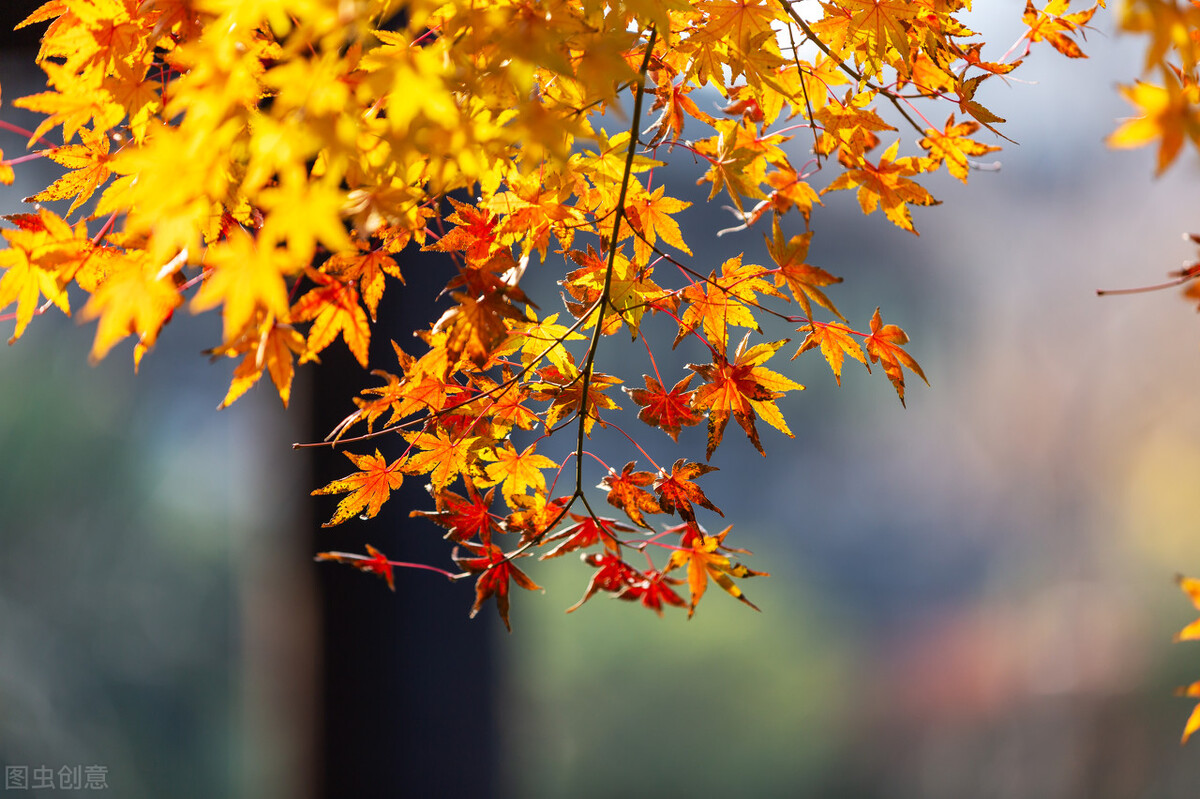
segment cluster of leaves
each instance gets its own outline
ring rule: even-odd
[[[544,561],[577,551],[592,571],[583,601],[602,591],[660,612],[665,605],[695,609],[711,580],[748,605],[735,580],[760,575],[734,559],[729,527],[710,535],[699,515],[723,513],[699,485],[732,417],[761,453],[760,421],[790,437],[778,400],[804,387],[767,365],[786,341],[751,340],[769,315],[805,334],[793,357],[819,350],[839,383],[847,358],[881,368],[903,403],[907,370],[924,379],[902,330],[876,311],[865,325],[852,325],[825,292],[840,279],[808,261],[815,208],[829,192],[855,190],[861,209],[916,234],[910,208],[938,202],[918,181],[942,169],[965,184],[976,158],[999,148],[976,138],[1005,122],[977,99],[982,84],[1011,74],[1039,41],[1078,58],[1080,34],[1097,7],[1069,13],[1066,0],[1024,10],[1025,34],[1004,56],[985,56],[986,43],[963,22],[971,0],[496,0],[49,0],[22,24],[47,24],[39,57],[48,90],[14,102],[46,117],[27,137],[32,154],[0,161],[0,180],[12,182],[11,166],[30,157],[48,157],[67,169],[0,233],[0,307],[15,324],[14,340],[50,305],[70,313],[72,285],[87,295],[81,316],[97,320],[94,359],[133,335],[135,366],[182,304],[197,312],[221,310],[223,335],[210,354],[237,360],[223,406],[233,402],[267,374],[286,405],[296,364],[314,361],[339,338],[379,383],[365,387],[326,445],[369,444],[367,453],[345,452],[355,471],[313,493],[343,495],[328,525],[374,516],[406,477],[427,480],[435,509],[415,512],[444,529],[458,577],[475,579],[474,615],[491,598],[507,625],[510,587],[537,588],[516,563],[538,552]],[[737,229],[764,228],[764,266],[742,255],[714,265],[694,256],[677,221],[688,205],[652,179],[673,153],[701,166],[698,182],[733,205]],[[455,267],[446,282],[440,319],[419,330],[415,353],[394,344],[395,364],[371,363],[369,345],[381,297],[403,282],[403,253],[412,247],[442,252]],[[707,425],[706,455],[659,466],[618,422],[620,386],[643,422],[676,440],[683,427]],[[700,341],[706,358],[664,378],[641,324],[649,313],[674,320],[676,339]],[[640,384],[596,370],[596,358],[606,336],[643,339],[648,357]],[[527,270],[561,259],[565,312],[543,313],[521,285]],[[629,462],[611,468],[586,449],[598,430],[613,431],[632,447]],[[373,547],[364,555],[331,551],[320,555],[393,580],[394,562]],[[604,499],[623,519],[600,516],[586,490],[595,461]],[[706,89],[724,99],[708,113],[697,100]]]
[[[1191,600],[1197,609],[1200,609],[1200,580],[1178,575],[1177,580],[1180,587]],[[1186,723],[1180,742],[1185,743],[1200,727],[1200,703],[1193,710]],[[1200,640],[1200,618],[1183,628],[1174,638],[1175,642]],[[1191,697],[1200,697],[1200,680],[1176,690],[1177,695]]]
[[[1168,0],[1126,0],[1119,18],[1121,30],[1147,38],[1143,78],[1120,88],[1121,93],[1136,109],[1139,114],[1124,121],[1107,139],[1111,147],[1128,148],[1157,145],[1156,173],[1160,175],[1175,163],[1186,142],[1200,150],[1200,2]],[[1170,282],[1140,289],[1099,292],[1103,294],[1118,294],[1184,285],[1185,299],[1200,304],[1200,264],[1200,259],[1169,273]],[[1200,246],[1200,234],[1190,234],[1186,237]]]

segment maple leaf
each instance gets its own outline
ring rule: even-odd
[[[812,313],[810,300],[825,308],[845,322],[845,318],[820,288],[842,282],[842,278],[834,276],[822,269],[805,263],[812,236],[810,231],[785,240],[777,218],[773,222],[773,239],[765,239],[770,257],[779,266],[774,276],[775,285],[779,287],[786,284],[806,315],[811,318]]]
[[[674,247],[690,255],[691,251],[683,240],[678,224],[670,215],[690,207],[691,203],[664,196],[665,186],[659,186],[653,193],[635,192],[633,198],[625,205],[625,217],[636,234],[634,241],[634,262],[643,265],[649,262],[654,253],[653,247],[659,238]],[[641,189],[639,184],[635,189]]]
[[[396,262],[389,252],[382,247],[371,249],[365,242],[357,241],[358,250],[350,252],[340,252],[328,259],[323,266],[323,271],[343,281],[358,280],[359,292],[372,320],[375,320],[379,303],[385,290],[385,276],[389,275],[404,283],[404,279]]]
[[[503,446],[482,453],[481,458],[494,462],[485,467],[487,478],[483,485],[493,485],[503,483],[501,491],[506,500],[515,495],[524,494],[531,486],[535,492],[545,492],[546,484],[542,469],[557,469],[559,464],[545,456],[536,453],[536,441],[518,454],[510,442],[506,441]]]
[[[347,200],[342,190],[325,180],[296,178],[286,171],[277,188],[265,188],[259,192],[259,199],[267,214],[259,236],[270,246],[277,242],[287,242],[287,248],[301,262],[311,262],[318,241],[332,253],[352,249],[354,245],[347,233],[341,219],[341,209]]]
[[[494,489],[482,495],[477,491],[473,480],[466,476],[464,480],[466,487],[466,497],[445,489],[438,491],[429,486],[436,503],[436,511],[415,510],[410,512],[410,517],[424,516],[447,530],[446,538],[459,542],[477,537],[485,545],[490,545],[492,532],[498,528],[490,511],[494,497]]]
[[[487,209],[503,216],[496,228],[497,240],[506,243],[520,243],[522,252],[527,255],[534,249],[538,250],[544,260],[552,231],[565,250],[573,240],[576,228],[585,225],[585,218],[580,208],[567,204],[572,193],[572,184],[567,180],[556,185],[549,175],[533,173],[524,176],[511,176],[506,179],[510,191],[495,194],[484,204]]]
[[[1003,123],[1007,121],[993,113],[974,100],[975,93],[983,80],[989,78],[992,74],[985,74],[963,81],[955,88],[955,92],[958,96],[960,109],[974,118],[995,134],[1007,140],[1012,141],[999,132],[991,123]]]
[[[1021,20],[1029,27],[1025,35],[1029,42],[1026,49],[1026,54],[1033,42],[1044,41],[1069,58],[1087,58],[1077,43],[1069,35],[1084,28],[1097,10],[1103,4],[1103,0],[1086,10],[1069,14],[1065,13],[1068,9],[1071,0],[1049,0],[1045,8],[1039,11],[1034,6],[1032,0],[1028,0]]]
[[[569,552],[602,543],[605,548],[615,554],[619,553],[620,544],[616,533],[623,532],[631,533],[637,530],[612,518],[575,514],[568,511],[568,515],[575,523],[552,535],[541,540],[546,544],[556,541],[562,541],[554,549],[540,556],[540,560],[558,557]]]
[[[757,213],[763,213],[769,206],[778,215],[785,214],[794,207],[799,210],[807,224],[810,219],[813,204],[822,204],[818,193],[805,181],[800,178],[794,169],[786,166],[766,174],[765,180],[774,189],[768,197],[767,203]],[[752,213],[750,222],[757,222],[757,218]]]
[[[57,125],[63,125],[63,142],[70,142],[76,132],[91,122],[94,131],[98,132],[110,130],[125,116],[125,109],[113,102],[106,92],[96,90],[85,81],[75,79],[74,73],[66,67],[45,59],[40,64],[54,88],[50,91],[18,98],[12,104],[17,107],[48,115],[33,132],[30,139],[35,140]]]
[[[998,146],[983,144],[966,137],[974,134],[980,127],[979,122],[967,121],[954,125],[954,114],[950,114],[942,132],[930,128],[926,130],[926,137],[919,141],[920,146],[929,151],[931,157],[938,165],[944,162],[950,174],[966,185],[970,162],[969,157],[975,157],[999,150]]]
[[[677,441],[681,426],[690,426],[698,424],[702,421],[702,416],[691,407],[692,392],[686,390],[695,375],[691,374],[676,383],[668,393],[656,379],[644,374],[645,389],[622,387],[635,403],[642,407],[638,414],[638,419],[651,426],[659,428],[669,435],[673,441]]]
[[[1135,148],[1158,141],[1156,174],[1161,175],[1177,157],[1186,138],[1200,142],[1200,111],[1196,107],[1200,102],[1200,89],[1194,81],[1183,86],[1169,71],[1165,76],[1164,87],[1138,81],[1132,86],[1119,86],[1120,93],[1141,112],[1139,116],[1125,120],[1107,139],[1109,146],[1117,148]]]
[[[815,322],[810,324],[808,334],[797,351],[792,357],[792,361],[802,353],[818,346],[834,374],[838,385],[840,386],[840,377],[846,353],[864,365],[870,372],[870,367],[860,346],[850,335],[848,329],[834,324],[820,324]]]
[[[542,424],[550,431],[560,419],[571,413],[577,413],[583,416],[584,432],[589,435],[595,423],[606,424],[598,416],[599,409],[619,410],[620,406],[603,391],[620,383],[621,379],[599,372],[593,372],[586,384],[586,401],[584,395],[585,381],[568,352],[565,370],[552,365],[537,371],[539,381],[531,384],[531,399],[552,402],[545,412]]]
[[[718,468],[698,463],[686,463],[685,459],[680,458],[673,464],[670,475],[660,472],[654,483],[654,489],[658,495],[659,503],[664,513],[673,514],[678,511],[680,516],[688,522],[695,523],[694,503],[724,516],[723,512],[709,501],[701,489],[694,484],[695,478],[716,470]]]
[[[529,391],[513,382],[505,388],[484,375],[472,375],[472,381],[479,390],[481,397],[487,396],[468,408],[473,412],[478,408],[477,413],[486,418],[493,428],[493,437],[504,437],[514,428],[530,430],[540,421],[538,415],[523,403],[529,398]],[[505,376],[506,381],[512,378],[507,372]]]
[[[897,130],[894,126],[887,123],[871,108],[867,107],[876,95],[873,91],[854,93],[848,90],[842,100],[827,104],[813,114],[813,122],[821,125],[823,132],[818,142],[817,151],[823,154],[832,153],[835,148],[840,149],[843,159],[851,162],[876,146],[879,141],[877,132]]]
[[[449,295],[458,303],[443,314],[433,327],[433,334],[443,333],[447,336],[444,344],[449,362],[454,363],[464,356],[482,369],[509,335],[505,319],[522,320],[522,315],[506,298],[497,293],[482,295],[478,299],[459,292],[453,292]]]
[[[212,353],[214,358],[224,355],[231,357],[243,355],[243,359],[236,368],[227,394],[218,409],[228,407],[259,381],[265,368],[270,375],[284,406],[288,405],[294,373],[294,357],[303,353],[305,345],[304,337],[289,325],[279,323],[269,315],[257,328],[250,331],[231,344],[214,349]]]
[[[248,233],[236,228],[227,239],[208,247],[206,259],[211,268],[191,303],[192,312],[202,312],[221,305],[225,341],[232,343],[262,311],[282,321],[289,318],[288,293],[284,275],[299,271],[298,262],[284,249],[263,247]]]
[[[362,518],[372,518],[377,515],[392,490],[398,489],[402,485],[405,460],[402,456],[389,464],[376,448],[374,455],[358,455],[348,452],[343,453],[360,471],[348,476],[331,482],[325,486],[311,492],[313,496],[343,493],[349,494],[341,500],[333,516],[321,527],[328,527],[340,524],[360,513]]]
[[[1196,608],[1200,610],[1200,580],[1177,575],[1175,580]],[[1200,703],[1198,703],[1187,720],[1182,736],[1181,743],[1186,743],[1191,736],[1200,728]],[[1188,640],[1200,640],[1200,618],[1186,626],[1173,638],[1176,642]],[[1175,690],[1177,695],[1192,697],[1200,697],[1200,681]]]
[[[631,583],[618,593],[617,598],[632,601],[638,601],[645,607],[653,610],[661,617],[664,603],[678,607],[686,607],[687,603],[672,589],[670,585],[682,585],[684,580],[669,577],[655,569],[650,569],[642,574],[642,578]]]
[[[577,603],[566,609],[567,613],[574,612],[596,593],[601,590],[616,593],[623,591],[641,579],[643,575],[624,561],[619,555],[604,553],[599,554],[585,553],[581,557],[584,562],[596,568],[590,580],[584,596]]]
[[[708,124],[714,123],[715,119],[710,115],[700,110],[694,101],[687,94],[696,88],[685,80],[675,84],[672,74],[664,68],[655,73],[656,86],[654,103],[650,110],[663,109],[660,116],[644,133],[649,135],[649,142],[651,146],[668,138],[677,139],[683,132],[685,114]]]
[[[305,352],[300,363],[311,361],[340,334],[350,350],[361,365],[367,367],[370,335],[370,328],[367,316],[359,302],[358,293],[352,284],[309,268],[306,273],[318,286],[301,297],[291,308],[291,318],[296,322],[313,322],[308,332]]]
[[[601,322],[602,332],[606,335],[614,334],[623,322],[629,327],[632,339],[636,337],[646,308],[665,296],[663,290],[650,279],[651,269],[647,266],[640,267],[618,252],[615,256],[604,316]],[[566,301],[567,309],[577,318],[583,317],[602,296],[608,263],[589,245],[586,252],[573,250],[566,255],[582,268],[569,272],[562,285],[576,302]],[[585,326],[590,327],[595,325],[596,310]]]
[[[707,280],[689,285],[682,293],[682,301],[688,304],[679,322],[679,329],[672,347],[677,346],[696,326],[701,326],[707,340],[715,348],[722,350],[728,345],[729,326],[739,326],[759,330],[758,323],[749,305],[757,305],[756,293],[779,295],[763,277],[768,272],[764,267],[743,263],[740,254],[722,263],[720,278],[712,271]]]
[[[477,457],[472,451],[479,438],[455,438],[442,429],[438,429],[433,433],[423,432],[403,435],[409,444],[417,450],[410,455],[405,466],[405,472],[409,474],[431,473],[431,481],[434,489],[441,491],[460,474],[469,475],[482,469],[477,464]]]
[[[660,513],[664,512],[660,504],[646,488],[655,482],[655,474],[644,471],[634,471],[636,462],[631,461],[625,465],[620,473],[610,470],[597,487],[607,492],[607,500],[609,504],[622,509],[635,524],[646,529],[653,529],[645,520],[645,513]]]
[[[57,180],[44,190],[28,198],[33,201],[54,201],[75,197],[67,212],[68,216],[92,196],[99,186],[107,180],[111,173],[107,166],[109,158],[109,137],[104,133],[82,128],[79,132],[82,144],[55,148],[47,152],[47,157],[59,164],[73,170]]]
[[[498,247],[496,226],[497,217],[489,211],[460,202],[451,197],[447,197],[448,202],[454,207],[454,212],[446,217],[446,221],[456,225],[437,241],[422,249],[446,252],[462,252],[467,261],[481,263],[487,261]]]
[[[369,557],[341,552],[320,552],[315,557],[315,561],[331,561],[351,565],[363,572],[375,574],[385,579],[390,590],[394,591],[393,565],[384,554],[370,544],[366,544],[366,549]]]
[[[520,349],[522,362],[531,363],[537,357],[544,357],[561,369],[565,368],[569,352],[564,345],[566,341],[583,340],[585,336],[571,331],[568,327],[557,323],[558,314],[551,314],[539,321],[532,308],[526,308],[526,318],[515,322],[511,327],[506,341],[494,353],[497,357]]]
[[[899,144],[899,139],[883,153],[877,166],[864,159],[853,167],[842,173],[824,189],[822,193],[858,187],[857,197],[864,214],[871,214],[881,206],[887,218],[899,227],[916,234],[908,208],[908,204],[925,206],[939,204],[926,190],[908,178],[923,170],[916,160],[911,158],[896,158]]]
[[[730,414],[736,419],[758,451],[765,456],[755,424],[756,415],[790,437],[794,437],[775,403],[787,390],[803,390],[803,386],[760,365],[770,358],[787,340],[765,343],[746,349],[749,337],[748,332],[738,347],[732,364],[720,353],[714,353],[713,363],[706,365],[689,364],[688,367],[708,381],[693,392],[693,409],[709,411],[706,459],[710,459],[712,454],[720,443]]]
[[[928,381],[919,365],[902,347],[909,339],[905,332],[894,324],[882,325],[879,307],[870,319],[871,335],[865,339],[866,349],[872,363],[881,362],[888,377],[894,386],[903,406],[905,384],[902,366],[906,366],[916,373],[928,386]]]
[[[176,284],[169,276],[158,277],[161,270],[150,263],[147,252],[139,250],[124,253],[110,275],[93,292],[81,315],[84,320],[100,319],[89,359],[96,361],[102,359],[117,342],[132,334],[139,336],[139,345],[145,349],[153,346],[161,329],[171,318],[175,308],[182,303]]]
[[[504,519],[502,527],[505,531],[521,533],[521,544],[541,541],[545,535],[560,523],[564,517],[565,510],[571,502],[571,496],[566,496],[549,499],[544,491],[531,494],[518,494],[508,498],[507,502],[513,511]]]
[[[0,234],[9,246],[0,251],[0,266],[5,272],[0,278],[0,310],[16,302],[16,327],[8,343],[13,344],[20,337],[35,314],[40,296],[44,296],[69,315],[69,300],[65,287],[82,260],[86,259],[93,248],[87,238],[85,226],[80,222],[73,228],[49,209],[40,209],[37,215],[25,215],[5,218],[19,226],[16,230],[0,230]]]
[[[459,546],[475,557],[459,556],[457,546],[452,555],[453,560],[469,574],[479,574],[475,587],[476,598],[469,615],[473,619],[487,599],[495,597],[497,610],[507,629],[511,632],[509,620],[509,588],[510,581],[527,590],[541,590],[539,586],[511,562],[513,557],[524,557],[526,553],[513,555],[505,553],[495,545],[477,545],[462,541]]]
[[[865,64],[867,74],[878,74],[884,64],[891,64],[893,51],[904,61],[909,60],[909,31],[917,11],[913,4],[904,0],[835,0],[835,5],[845,12],[845,31],[841,34],[847,42],[852,42],[857,56],[861,55],[860,63]]]
[[[732,528],[732,524],[716,535],[706,535],[698,528],[689,523],[681,539],[680,549],[673,550],[665,572],[687,565],[687,582],[690,590],[689,619],[694,613],[697,605],[705,592],[710,577],[724,590],[732,596],[755,610],[760,610],[742,592],[732,579],[759,576],[769,576],[764,572],[754,571],[743,565],[734,562],[721,552],[724,539]]]

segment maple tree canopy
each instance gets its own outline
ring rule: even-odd
[[[476,582],[472,616],[492,599],[507,626],[512,588],[535,589],[524,559],[578,553],[591,575],[577,609],[599,591],[662,612],[667,605],[694,613],[711,580],[752,608],[738,581],[763,574],[736,561],[731,524],[709,534],[701,519],[724,515],[712,498],[716,456],[731,417],[760,453],[790,429],[777,401],[800,389],[759,322],[773,316],[804,337],[791,358],[818,351],[839,384],[849,359],[880,370],[904,403],[907,378],[926,378],[885,309],[855,323],[840,312],[831,294],[842,279],[807,260],[825,194],[852,190],[862,210],[916,235],[913,210],[938,204],[921,181],[941,169],[965,184],[979,157],[1001,148],[1004,118],[977,99],[982,85],[1012,76],[1036,48],[1082,59],[1085,30],[1104,1],[1071,11],[1069,0],[1029,1],[1020,14],[1025,33],[1005,52],[967,25],[972,0],[495,0],[48,0],[20,25],[45,27],[38,59],[47,90],[6,101],[43,116],[32,131],[1,120],[0,183],[12,183],[20,162],[46,157],[64,170],[0,230],[0,320],[12,322],[11,342],[52,306],[96,322],[92,357],[99,360],[132,337],[135,369],[179,310],[220,313],[223,327],[209,354],[235,361],[223,408],[267,376],[286,407],[296,368],[341,345],[373,376],[323,446],[344,448],[352,472],[312,492],[338,498],[327,527],[373,517],[405,479],[427,482],[433,507],[412,510],[445,532],[451,569],[392,561],[379,549],[318,555],[394,581],[394,567],[420,567]],[[1127,0],[1118,14],[1121,28],[1147,37],[1145,75],[1121,91],[1137,114],[1111,133],[1112,147],[1157,146],[1159,172],[1200,139],[1200,2]],[[447,276],[438,318],[381,364],[369,356],[382,296],[404,283],[405,255],[417,248],[446,254]],[[761,230],[765,243],[718,264],[696,255],[680,224],[690,204],[657,178],[666,163],[695,166],[696,181],[734,213],[731,231]],[[659,465],[637,441],[707,426],[707,446]],[[595,359],[611,335],[643,341],[647,357],[627,374],[602,374]],[[557,270],[564,305],[542,309],[521,285],[527,270]],[[598,434],[627,443],[629,456],[610,466],[587,449]],[[647,339],[642,322],[658,314],[678,327],[672,344]],[[684,340],[699,342],[701,363],[669,362],[670,351]],[[1197,300],[1197,265],[1177,276]]]

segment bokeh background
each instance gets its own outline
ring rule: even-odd
[[[199,355],[218,340],[218,321],[180,313],[135,377],[128,345],[93,367],[86,362],[92,331],[54,313],[38,318],[18,344],[0,353],[0,762],[6,765],[104,764],[115,797],[465,795],[508,797],[672,796],[975,797],[1195,797],[1200,780],[1200,754],[1177,743],[1191,705],[1171,690],[1200,677],[1200,649],[1169,640],[1196,613],[1171,581],[1175,572],[1200,573],[1200,319],[1174,292],[1098,299],[1094,290],[1154,283],[1195,255],[1197,160],[1192,154],[1156,181],[1152,151],[1109,152],[1102,139],[1129,110],[1114,89],[1140,70],[1139,42],[1111,35],[1112,20],[1101,11],[1081,62],[1036,50],[1019,83],[992,79],[980,90],[984,104],[1009,120],[1001,170],[928,183],[943,205],[914,212],[919,238],[860,212],[851,192],[828,196],[814,214],[811,262],[847,279],[831,296],[862,327],[876,306],[907,331],[932,386],[910,381],[904,409],[883,377],[848,363],[840,389],[816,352],[785,367],[806,389],[781,402],[796,440],[764,429],[765,460],[731,427],[707,489],[770,577],[746,585],[761,615],[712,590],[691,621],[597,598],[568,618],[590,575],[585,565],[529,569],[546,593],[515,596],[511,636],[488,611],[469,622],[470,586],[404,573],[399,598],[371,578],[309,562],[316,548],[351,549],[370,539],[390,554],[422,537],[444,558],[436,527],[399,513],[351,531],[316,531],[333,506],[306,498],[309,490],[346,471],[340,456],[290,449],[325,424],[314,397],[337,390],[343,415],[369,376],[331,364],[302,378],[286,415],[265,387],[217,413],[232,366]],[[704,270],[745,249],[750,261],[766,258],[759,231],[711,237],[732,218],[700,202],[684,214],[685,234]],[[31,54],[11,42],[0,51],[1,118],[21,123],[11,99],[38,90]],[[973,26],[1000,48],[1019,37],[1020,4],[1002,1],[977,10]],[[0,194],[4,214],[54,178],[44,162],[28,163]],[[528,282],[542,309],[555,308],[554,262]],[[698,168],[679,151],[665,180],[688,193]],[[597,442],[594,450],[612,464],[634,458],[619,441]],[[600,368],[645,360],[614,342]],[[702,453],[702,429],[679,436],[684,452]],[[647,430],[657,460],[670,440]],[[668,370],[701,356],[682,347]],[[20,151],[19,138],[3,133],[5,153]]]

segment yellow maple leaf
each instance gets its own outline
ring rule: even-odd
[[[504,445],[482,453],[483,460],[494,461],[484,468],[488,479],[480,485],[494,485],[502,483],[501,492],[506,499],[516,495],[525,494],[528,488],[533,488],[535,493],[544,493],[546,489],[546,481],[541,469],[557,469],[560,464],[536,452],[536,442],[518,453],[508,440]]]
[[[82,312],[82,319],[100,319],[90,357],[94,362],[102,359],[115,344],[129,335],[138,335],[144,348],[152,347],[161,328],[171,317],[174,310],[182,301],[175,283],[167,276],[159,276],[160,268],[152,264],[144,251],[133,250],[125,253],[120,263],[114,264],[112,273],[95,290]]]
[[[213,357],[224,355],[231,357],[243,356],[233,375],[227,394],[218,408],[228,407],[259,381],[265,369],[269,373],[284,406],[288,406],[294,374],[294,357],[303,353],[305,345],[304,337],[289,325],[279,323],[269,314],[257,328],[248,329],[245,334],[232,344],[223,346],[213,351]]]
[[[920,172],[922,165],[912,158],[896,158],[899,144],[899,139],[883,153],[877,165],[863,159],[841,174],[824,189],[822,193],[858,187],[857,197],[864,214],[870,214],[881,207],[888,219],[899,227],[916,234],[907,205],[934,205],[939,203],[925,189],[907,178]]]
[[[723,352],[729,341],[729,326],[739,326],[759,330],[758,323],[749,305],[757,303],[757,292],[780,296],[763,277],[768,273],[765,268],[751,264],[742,264],[740,254],[722,263],[720,278],[713,271],[706,281],[694,283],[683,290],[682,301],[688,304],[679,322],[679,329],[673,346],[677,346],[696,326],[701,326],[705,336],[712,346]]]
[[[227,239],[208,247],[206,260],[210,269],[191,303],[192,312],[201,312],[222,305],[225,342],[233,342],[261,311],[279,319],[288,319],[288,291],[284,276],[298,272],[298,262],[288,251],[277,247],[263,247],[260,242],[240,228],[234,228]]]
[[[860,345],[850,335],[848,330],[840,325],[830,324],[821,324],[813,322],[806,337],[792,359],[794,359],[804,352],[818,346],[835,375],[835,379],[840,387],[840,377],[844,361],[844,356],[848,354],[870,370],[867,360]]]
[[[18,224],[18,229],[0,231],[8,246],[0,251],[0,266],[5,272],[0,278],[0,310],[16,302],[16,326],[10,344],[21,336],[37,311],[39,296],[43,296],[69,315],[69,300],[64,288],[92,248],[82,221],[73,228],[48,209],[40,209],[37,215],[24,215],[8,218]]]
[[[99,186],[107,180],[111,173],[108,167],[110,143],[107,134],[81,127],[79,133],[82,144],[65,146],[48,151],[47,155],[51,160],[72,170],[58,179],[48,187],[30,198],[35,201],[54,201],[75,197],[66,215],[72,213],[92,196]]]
[[[1200,147],[1200,89],[1194,81],[1184,85],[1167,72],[1163,87],[1139,81],[1132,86],[1119,86],[1120,93],[1141,112],[1138,116],[1126,120],[1109,137],[1106,143],[1115,148],[1135,148],[1159,141],[1156,173],[1161,175],[1177,157],[1186,138]]]

